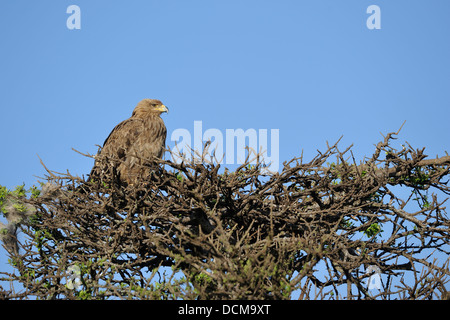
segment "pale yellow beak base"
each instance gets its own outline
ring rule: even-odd
[[[164,105],[160,105],[158,108],[158,110],[162,112],[162,113],[164,112],[168,113],[169,111],[168,107],[167,107]]]

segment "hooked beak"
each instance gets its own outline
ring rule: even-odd
[[[169,111],[168,107],[164,105],[160,105],[158,108],[158,110],[162,113],[166,112],[167,114]]]

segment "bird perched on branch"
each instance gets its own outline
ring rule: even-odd
[[[102,180],[102,177],[109,172],[108,168],[113,168],[121,183],[125,185],[134,184],[139,177],[148,173],[150,169],[147,165],[151,163],[155,158],[162,158],[165,150],[165,142],[167,131],[164,122],[160,116],[163,112],[168,112],[168,109],[161,101],[153,99],[143,99],[136,106],[130,118],[123,121],[115,127],[106,139],[101,149],[97,155],[95,163],[89,178],[90,181]]]

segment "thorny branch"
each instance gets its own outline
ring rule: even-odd
[[[262,163],[252,164],[250,158],[233,173],[202,155],[200,161],[176,163],[161,159],[148,178],[144,176],[139,184],[121,187],[113,167],[104,180],[88,182],[79,177],[47,170],[48,175],[38,197],[8,197],[10,203],[24,203],[28,209],[20,211],[12,205],[2,209],[11,224],[2,235],[16,273],[2,273],[2,279],[23,285],[21,290],[1,289],[0,298],[80,299],[134,298],[151,299],[289,299],[296,290],[300,299],[448,299],[449,260],[434,260],[434,253],[441,253],[441,257],[449,255],[449,224],[443,195],[450,194],[446,179],[449,175],[450,156],[428,160],[423,148],[415,150],[410,146],[397,150],[391,144],[398,132],[389,134],[376,147],[374,154],[357,164],[350,147],[341,152],[335,143],[306,163],[302,156],[284,163],[280,173],[266,174]],[[370,265],[378,267],[383,277],[383,286],[378,291],[368,290],[366,283],[370,274],[365,273]],[[67,269],[73,265],[78,266],[80,281],[75,289],[68,283]],[[14,241],[19,230],[23,233],[20,242]],[[172,272],[162,272],[163,267],[172,267]]]

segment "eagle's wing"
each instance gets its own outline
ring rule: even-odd
[[[106,139],[105,139],[101,153],[103,155],[116,158],[121,159],[126,156],[126,151],[130,149],[136,142],[144,130],[143,124],[143,120],[138,118],[129,118],[116,125]]]
[[[114,128],[106,139],[98,156],[108,158],[109,163],[113,163],[122,180],[126,180],[131,181],[142,174],[142,165],[154,157],[162,158],[165,146],[166,130],[163,120],[159,116],[154,118],[144,119],[132,117],[120,123]],[[102,174],[102,170],[96,160],[94,167],[91,172],[90,178],[97,178]]]
[[[144,130],[143,125],[143,120],[138,118],[129,118],[116,125],[105,140],[102,149],[96,156],[107,157],[112,160],[124,161],[127,154],[127,150],[130,150]],[[102,169],[98,166],[100,161],[96,160],[90,174],[90,179],[100,177]]]

